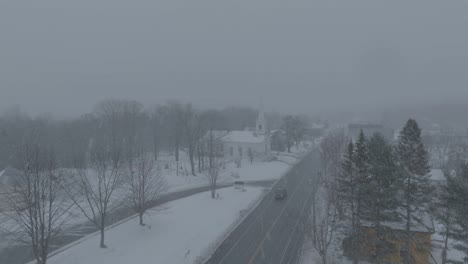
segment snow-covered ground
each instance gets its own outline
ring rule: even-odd
[[[147,226],[143,227],[138,225],[137,219],[132,219],[117,226],[107,231],[107,249],[98,249],[99,236],[95,234],[87,237],[75,245],[51,257],[48,263],[53,264],[82,264],[105,263],[119,264],[136,263],[196,263],[204,259],[236,224],[244,217],[246,211],[254,206],[263,192],[262,188],[246,187],[246,191],[241,191],[234,188],[219,189],[220,199],[212,200],[209,192],[202,193],[172,202],[168,204],[168,209],[151,213],[146,219]]]
[[[277,160],[269,162],[254,161],[252,164],[247,160],[243,160],[240,168],[233,162],[227,163],[221,172],[219,178],[218,183],[223,184],[229,184],[240,180],[246,182],[268,180],[276,180],[283,176],[285,173],[309,151],[308,145],[302,145],[298,148],[292,148],[292,153],[276,153]],[[162,176],[167,184],[164,193],[170,193],[208,185],[208,180],[206,172],[197,174],[197,176],[190,175],[190,165],[188,157],[184,152],[181,152],[179,164],[179,172],[177,176],[176,165],[173,155],[163,153],[159,158],[159,163],[161,170]],[[70,212],[71,216],[63,229],[69,229],[74,226],[89,222],[77,207],[73,207]],[[0,236],[6,238],[7,234],[4,230],[14,230],[15,223],[4,218],[0,215]],[[116,190],[113,201],[118,203],[126,198],[129,191],[123,188]],[[1,249],[8,245],[17,244],[9,235],[10,239],[3,239],[0,248]]]
[[[244,158],[239,169],[234,162],[228,162],[222,170],[218,180],[219,183],[232,183],[239,180],[247,182],[251,181],[272,180],[278,179],[293,165],[301,159],[304,155],[310,151],[311,143],[301,144],[298,148],[294,147],[291,150],[292,153],[280,152],[281,153],[273,152],[272,154],[277,157],[277,160],[268,162],[258,161],[251,162]],[[177,176],[177,166],[174,160],[174,156],[164,152],[159,158],[159,163],[162,170],[163,176],[168,185],[167,192],[171,192],[208,185],[206,172],[198,173],[196,177],[190,174],[190,165],[188,157],[184,152],[180,152],[179,171]]]
[[[438,223],[434,223],[434,224],[436,231],[437,232],[432,235],[432,248],[431,253],[435,260],[435,262],[432,258],[431,263],[434,264],[442,263],[442,251],[444,244],[444,238],[438,233],[442,230],[444,230],[443,225],[442,225]],[[454,248],[454,247],[457,243],[458,242],[452,239],[449,239],[448,246],[447,257],[449,260],[463,262],[463,258],[466,256],[465,253]]]
[[[292,165],[281,161],[263,162],[255,161],[251,164],[248,160],[243,160],[240,168],[237,168],[236,164],[232,163],[227,163],[221,172],[218,181],[220,183],[232,183],[235,181],[241,180],[246,182],[264,180],[272,180],[279,179]],[[196,176],[181,174],[177,175],[173,169],[163,169],[162,173],[168,186],[167,192],[172,192],[180,190],[208,185],[208,181],[206,172],[200,173]],[[296,162],[299,158],[291,158]]]

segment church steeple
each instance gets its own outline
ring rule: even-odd
[[[259,134],[266,134],[267,128],[266,120],[265,115],[262,108],[261,110],[260,108],[259,113],[259,114],[257,118],[256,125],[256,133]]]

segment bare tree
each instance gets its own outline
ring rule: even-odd
[[[323,166],[323,171],[326,177],[337,177],[340,173],[343,154],[348,140],[342,131],[337,131],[329,134],[324,137],[320,144],[320,155]]]
[[[442,134],[438,135],[432,135],[424,137],[424,142],[427,146],[427,150],[429,153],[433,162],[432,162],[434,167],[439,168],[445,169],[449,158],[449,153],[453,147],[458,145],[463,142],[458,142],[457,136],[452,129],[446,129]]]
[[[218,153],[218,149],[221,143],[220,139],[213,129],[213,116],[211,115],[209,119],[209,126],[210,128],[206,140],[209,158],[208,173],[207,175],[208,177],[210,188],[212,198],[215,199],[216,197],[217,182],[219,175],[221,169],[223,164],[220,158],[220,153]]]
[[[153,110],[151,114],[151,126],[152,138],[153,148],[154,160],[158,160],[159,153],[160,149],[161,148],[160,143],[162,136],[162,126],[164,114],[161,108],[161,107],[156,106]]]
[[[216,199],[217,183],[220,172],[222,168],[223,164],[222,160],[216,157],[214,158],[213,158],[209,168],[208,169],[208,174],[207,174],[209,182],[210,190],[212,199]]]
[[[248,156],[251,164],[252,164],[254,159],[254,155],[252,149],[250,148],[248,148]]]
[[[197,129],[196,129],[198,140],[196,146],[197,150],[198,166],[198,170],[200,174],[205,168],[206,145],[206,121],[207,117],[203,113],[199,113],[197,117]]]
[[[122,141],[124,153],[124,157],[128,163],[129,168],[132,168],[136,150],[140,146],[137,146],[137,142],[142,140],[143,128],[143,122],[144,115],[143,110],[143,106],[139,103],[135,101],[122,101],[121,111],[122,119],[122,127],[123,139]]]
[[[283,126],[282,126],[285,132],[288,152],[291,152],[291,147],[295,144],[297,148],[298,147],[305,134],[306,124],[304,120],[301,117],[288,115],[283,118]]]
[[[199,130],[201,129],[201,125],[197,114],[190,104],[186,104],[184,108],[182,114],[182,124],[184,129],[184,133],[187,145],[192,175],[196,177],[195,170],[195,162],[194,160],[197,144],[200,138]]]
[[[182,104],[176,101],[167,103],[167,126],[170,127],[171,133],[171,137],[175,156],[176,166],[177,166],[176,171],[176,175],[179,176],[179,169],[180,151],[183,135],[183,109]]]
[[[158,198],[162,191],[164,191],[166,187],[166,183],[160,169],[156,164],[156,162],[150,154],[140,149],[135,157],[134,166],[135,171],[131,173],[132,176],[128,183],[131,201],[132,202],[131,207],[138,213],[140,225],[144,225],[143,217],[147,210],[151,208],[151,202]]]
[[[26,140],[20,151],[21,173],[15,180],[15,190],[7,193],[4,195],[7,205],[3,214],[17,226],[15,230],[4,228],[19,241],[27,245],[31,246],[34,257],[38,264],[43,264],[47,263],[48,255],[50,248],[51,241],[61,233],[63,226],[69,218],[69,211],[72,205],[61,187],[64,174],[65,172],[56,168],[56,159],[53,151],[50,147],[46,147],[39,142],[36,137],[31,140]]]
[[[292,152],[291,151],[291,147],[293,146],[294,142],[294,135],[295,131],[294,122],[294,117],[289,115],[283,118],[283,123],[282,128],[284,129],[286,137],[287,149],[288,153]]]
[[[343,175],[342,171],[343,155],[345,151],[346,144],[348,140],[342,131],[337,131],[329,134],[324,137],[320,144],[320,157],[322,165],[323,171],[323,176],[328,179],[326,183],[330,185],[330,191],[334,192],[338,192],[338,186],[337,186],[340,181],[340,179]],[[343,197],[337,193],[332,195],[333,198],[336,199],[336,205],[339,213],[341,217],[344,209],[342,203]]]
[[[331,197],[335,192],[331,192],[328,187],[321,187],[316,193],[315,197],[317,204],[314,208],[313,206],[312,214],[309,221],[309,226],[311,226],[309,235],[313,236],[313,245],[321,257],[323,264],[327,264],[327,254],[329,247],[333,240],[338,227],[337,221],[338,215],[336,207],[332,201],[336,200]]]
[[[94,142],[90,154],[89,169],[78,169],[76,177],[72,177],[69,184],[64,185],[67,192],[74,203],[88,220],[100,230],[100,247],[105,249],[105,232],[106,218],[111,211],[121,204],[114,196],[117,189],[121,187],[123,179],[123,164],[120,153],[112,153],[112,148],[107,143]]]

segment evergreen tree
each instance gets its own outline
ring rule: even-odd
[[[376,231],[376,237],[374,241],[371,241],[375,249],[374,262],[379,262],[386,255],[394,250],[388,242],[387,236],[392,234],[387,227],[381,225],[386,221],[394,221],[398,220],[397,211],[399,203],[398,204],[397,195],[400,185],[394,154],[392,146],[387,143],[381,134],[376,133],[369,139],[368,146],[369,168],[369,180],[368,184],[369,188],[367,193],[369,209],[362,217],[373,225]]]
[[[353,181],[354,189],[353,202],[355,207],[354,222],[355,227],[352,241],[353,249],[353,263],[358,263],[358,259],[362,251],[361,246],[364,240],[364,233],[361,228],[361,222],[363,215],[365,215],[369,208],[369,196],[368,194],[370,189],[369,182],[369,155],[368,151],[367,140],[362,130],[361,131],[356,142],[354,150],[354,154],[352,159],[353,163]]]
[[[356,187],[355,200],[356,209],[355,222],[359,228],[362,216],[369,210],[368,192],[370,191],[369,178],[369,155],[368,151],[367,140],[362,130],[361,131],[355,145],[355,151],[353,160],[355,171],[355,185]]]
[[[357,205],[356,207],[357,199],[358,187],[357,183],[355,165],[355,146],[352,141],[348,145],[345,152],[343,161],[342,166],[342,174],[338,181],[339,192],[342,197],[343,201],[347,201],[347,205],[349,206],[349,216],[351,220],[351,236],[348,240],[350,248],[349,253],[353,259],[353,263],[358,263],[359,253],[359,228],[357,219]]]
[[[356,229],[355,218],[356,211],[354,202],[355,198],[356,188],[355,176],[354,165],[354,145],[352,141],[348,145],[345,152],[343,160],[341,177],[338,180],[339,192],[343,201],[347,201],[347,205],[349,206],[350,216],[352,224],[352,229],[354,234]]]
[[[429,179],[429,173],[428,156],[421,139],[421,130],[415,120],[409,119],[400,134],[397,150],[399,161],[401,178],[403,182],[402,186],[403,198],[402,204],[405,210],[405,221],[406,227],[405,238],[406,242],[405,245],[408,250],[409,242],[415,239],[411,234],[411,228],[414,224],[423,220],[418,218],[417,213],[426,207],[429,198],[428,194],[430,190]],[[408,255],[404,261],[406,263],[411,263],[411,256]]]

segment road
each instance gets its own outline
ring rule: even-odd
[[[205,264],[255,264],[298,263],[305,233],[304,228],[307,216],[309,215],[319,170],[319,153],[315,151],[308,155],[285,175],[283,179],[276,183],[272,190],[281,187],[287,188],[288,196],[286,200],[274,201],[274,191],[270,192],[259,204],[233,231],[218,247],[210,258]]]
[[[0,249],[0,264],[23,264],[32,260],[33,256],[29,246],[13,244],[3,249]],[[66,230],[64,234],[55,241],[52,242],[51,251],[58,249],[80,239],[85,236],[98,231],[95,226],[88,223],[85,224],[73,226]],[[203,186],[166,194],[151,203],[151,207],[155,207],[175,200],[180,199],[203,192],[209,191],[209,186]],[[128,218],[135,214],[133,210],[127,207],[122,207],[112,212],[108,217],[107,225],[111,225],[120,221]],[[258,181],[246,182],[247,185],[262,186],[271,187],[275,181],[273,180],[268,180],[264,181]],[[233,184],[220,184],[217,188],[225,188],[231,186]]]

